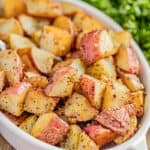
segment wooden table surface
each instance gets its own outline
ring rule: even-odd
[[[5,139],[2,138],[2,136],[0,136],[0,150],[14,150]],[[150,150],[150,129],[147,135],[147,136],[148,150]]]

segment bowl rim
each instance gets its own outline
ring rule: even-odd
[[[147,131],[150,125],[150,117],[147,115],[150,115],[150,104],[148,105],[148,100],[150,102],[150,84],[147,84],[150,83],[150,71],[149,66],[141,50],[134,40],[132,40],[131,43],[132,46],[134,50],[135,50],[140,61],[141,67],[143,71],[140,72],[141,76],[144,76],[143,82],[147,83],[146,85],[147,93],[145,100],[145,109],[147,110],[143,117],[142,122],[142,126],[138,130],[134,136],[125,142],[110,149],[116,150],[117,149],[126,149],[130,147],[135,146],[140,142],[141,138],[145,137]],[[1,126],[5,126],[8,130],[14,132],[12,133],[29,143],[35,146],[35,145],[39,145],[37,146],[42,149],[47,149],[60,150],[61,148],[45,143],[37,139],[26,133],[20,129],[15,125],[1,112],[0,113],[0,117],[1,119],[0,124]],[[105,25],[112,29],[116,31],[121,31],[122,29],[120,25],[119,25],[109,17],[99,10],[82,1],[78,0],[55,0],[57,1],[64,2],[68,2],[73,4],[76,5],[82,9],[89,12],[87,12],[87,13],[96,18],[102,22],[104,22]],[[2,132],[0,127],[0,133]],[[149,110],[148,108],[149,106]]]

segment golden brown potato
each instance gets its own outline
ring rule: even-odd
[[[79,135],[79,140],[78,149],[76,150],[99,150],[99,148],[95,143],[85,132],[81,132],[80,137]]]
[[[62,144],[60,144],[62,148],[69,150],[78,150],[77,147],[78,149],[79,137],[82,131],[80,127],[77,125],[70,125],[70,128],[66,138],[63,142],[60,143]]]
[[[57,27],[51,26],[45,26],[42,33],[40,41],[40,47],[46,50],[51,52],[52,53],[57,56],[62,56],[68,53],[71,47],[72,43],[72,38],[71,34],[66,31],[61,29]]]
[[[23,82],[19,84],[12,87],[10,87],[3,91],[0,95],[0,109],[7,111],[12,114],[16,116],[20,116],[22,114],[24,110],[23,108],[24,100],[28,90],[29,90],[30,84],[28,83]]]
[[[130,92],[128,88],[124,85],[121,83],[117,81],[111,81],[110,83],[106,85],[106,89],[104,95],[104,97],[102,105],[102,109],[106,109],[117,108],[122,106],[126,104],[128,104],[130,97]]]
[[[88,99],[92,106],[98,109],[100,109],[102,101],[102,97],[105,89],[105,83],[90,76],[85,74],[81,75],[78,85],[79,87],[79,92],[82,94]]]
[[[0,39],[6,41],[4,42],[9,42],[9,35],[13,33],[16,34],[23,35],[23,30],[20,24],[16,19],[12,18],[11,18],[9,19],[8,19],[0,23]]]
[[[114,60],[113,57],[107,57],[109,58],[100,59],[90,66],[88,67],[86,72],[88,72],[86,73],[98,79],[101,79],[102,76],[106,76],[108,78],[112,79],[116,79],[116,69],[114,64]]]
[[[44,76],[41,75],[37,73],[31,72],[25,72],[25,76],[23,80],[26,82],[28,82],[33,86],[31,87],[38,88],[45,88],[48,84],[48,79]]]
[[[119,136],[113,140],[116,144],[120,144],[124,142],[130,138],[135,132],[137,129],[137,120],[136,116],[132,116],[131,118],[130,116],[130,128],[127,133],[127,134],[123,136]]]
[[[124,83],[132,92],[140,90],[143,90],[144,88],[143,84],[141,83],[139,77],[136,76],[136,75],[123,72],[124,71],[118,71],[119,75]]]
[[[23,51],[27,51],[27,53],[29,49],[36,46],[29,38],[16,34],[10,34],[9,38],[9,42],[11,49],[18,50],[18,53],[22,54],[26,53]]]
[[[23,121],[19,126],[19,128],[20,128],[25,131],[25,132],[30,133],[31,129],[32,131],[33,126],[35,123],[37,119],[37,116],[33,115],[30,116]]]
[[[74,85],[77,79],[76,72],[76,70],[70,66],[66,67],[65,67],[58,70],[53,76],[53,77],[46,88],[45,89],[45,94],[49,96],[59,97],[63,97],[70,96],[72,93]]]
[[[32,39],[39,47],[40,43],[40,40],[42,32],[42,30],[39,30],[35,32],[32,34]]]
[[[25,111],[32,113],[36,115],[38,115],[48,112],[53,111],[54,107],[56,106],[57,100],[54,99],[50,97],[45,96],[43,91],[39,89],[30,89],[27,94],[25,99],[24,108]]]
[[[24,13],[26,10],[25,4],[24,4],[23,0],[15,0],[15,2],[11,0],[2,0],[1,3],[2,1],[3,12],[5,17],[13,17],[21,13]]]
[[[69,125],[61,119],[54,113],[50,112],[52,113],[46,113],[40,116],[34,125],[31,131],[31,135],[32,135],[40,140],[50,144],[57,144],[62,141],[63,138],[67,133],[69,129]]]
[[[78,31],[79,32],[83,31],[85,34],[85,32],[89,32],[97,29],[103,29],[103,25],[98,21],[94,18],[90,16],[89,16],[86,14],[82,12],[77,12],[79,13],[76,13],[73,19],[74,24]]]
[[[116,65],[121,69],[129,73],[134,74],[139,74],[140,68],[139,61],[136,54],[130,46],[131,45],[124,45],[120,46],[119,50],[116,56]]]
[[[64,112],[66,117],[68,117],[69,121],[73,123],[77,122],[78,121],[86,121],[90,120],[95,116],[97,115],[98,111],[94,108],[93,108],[85,97],[77,93],[74,93],[68,100],[65,106],[65,112]]]
[[[31,51],[30,52],[30,56],[31,60],[35,67],[38,71],[44,74],[49,74],[51,72],[52,64],[53,66],[54,55],[49,52],[42,49],[36,48],[37,47],[32,47]]]
[[[75,35],[75,28],[73,23],[70,18],[69,18],[65,16],[60,16],[58,17],[54,20],[54,21],[53,25],[57,27],[67,31],[73,36]]]
[[[23,76],[23,65],[20,58],[17,53],[18,52],[10,50],[6,50],[4,51],[0,51],[0,69],[5,71],[6,75],[6,79],[7,79],[10,85],[15,85],[15,84],[19,83]]]
[[[89,135],[92,140],[95,141],[96,144],[100,147],[101,147],[106,144],[110,143],[115,137],[116,139],[117,134],[109,129],[105,128],[100,125],[89,125],[84,128],[85,132]]]
[[[80,12],[79,8],[78,8],[74,5],[70,3],[66,2],[62,2],[61,4],[63,13],[65,15],[71,16],[78,12],[79,10]]]
[[[2,69],[2,71],[0,71],[0,91],[1,93],[5,85],[6,80],[5,77],[5,73]]]
[[[144,96],[143,91],[137,91],[132,93],[131,94],[131,102],[135,105],[136,109],[136,115],[139,117],[143,116],[144,112]]]
[[[62,15],[62,9],[60,3],[54,2],[51,0],[27,0],[25,1],[27,8],[27,12],[32,15],[34,16],[45,17],[53,18],[58,16]]]
[[[80,50],[81,43],[82,37],[83,37],[85,33],[82,32],[78,34],[76,39],[75,48],[78,50]]]

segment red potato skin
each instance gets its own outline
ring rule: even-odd
[[[98,30],[97,30],[87,33],[82,37],[81,42],[80,48],[81,56],[84,61],[87,65],[89,65],[93,63],[97,60],[98,60],[101,54],[100,55],[99,46],[100,35],[102,31]]]
[[[66,123],[56,115],[54,115],[54,116],[50,121],[45,129],[41,132],[39,136],[36,137],[41,140],[50,144],[56,144],[60,142],[67,133],[69,129],[69,125]]]
[[[79,88],[81,93],[86,97],[87,97],[90,102],[91,104],[94,96],[95,86],[95,85],[93,81],[88,79],[85,75],[81,75],[79,83]]]
[[[131,116],[136,116],[136,108],[134,104],[128,104],[124,106],[127,111],[130,117]]]
[[[59,78],[65,74],[69,72],[71,72],[75,70],[70,66],[66,67],[65,67],[58,70],[54,75],[52,79],[49,83],[47,87],[44,89],[46,90],[44,90],[46,95],[50,95],[48,94],[50,90],[51,92],[51,90]]]
[[[84,128],[85,132],[89,135],[92,140],[95,141],[96,144],[100,147],[112,141],[117,135],[117,134],[109,129],[105,128],[100,125],[90,125],[88,126],[87,126]]]
[[[125,135],[129,129],[130,127],[130,119],[129,115],[127,111],[124,107],[120,107],[122,108],[119,108],[111,110],[103,110],[100,114],[96,116],[95,120],[99,122],[99,123],[105,127],[110,129],[120,135]]]

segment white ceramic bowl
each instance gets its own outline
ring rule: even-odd
[[[135,50],[140,61],[141,68],[140,72],[140,76],[142,81],[144,84],[146,93],[145,106],[145,111],[144,116],[141,122],[141,127],[133,137],[126,142],[113,148],[110,149],[115,150],[147,150],[146,141],[146,133],[149,127],[150,123],[150,72],[149,67],[140,49],[137,44],[133,41],[132,42],[132,46],[134,50]],[[2,135],[12,146],[18,150],[60,150],[59,148],[50,145],[38,140],[27,134],[21,130],[12,123],[0,112],[0,132]],[[105,15],[100,11],[79,0],[58,0],[60,1],[73,3],[82,9],[102,22],[109,28],[114,29],[112,30],[119,31],[123,29],[118,25],[118,24],[113,21],[107,16]]]

